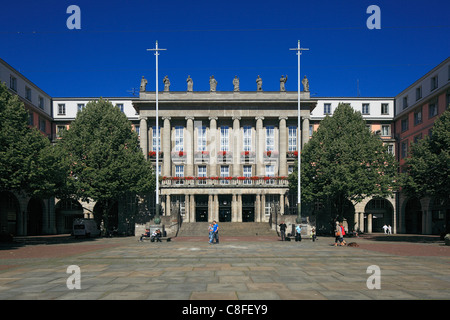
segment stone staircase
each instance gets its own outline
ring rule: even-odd
[[[272,230],[267,222],[262,223],[250,222],[240,222],[236,223],[228,222],[219,222],[219,235],[222,236],[277,236],[276,230]],[[179,237],[188,236],[208,236],[208,230],[209,222],[196,222],[194,223],[183,223],[180,230],[178,234]]]

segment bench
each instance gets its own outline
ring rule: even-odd
[[[167,237],[168,236],[164,237],[160,237],[158,238],[162,241],[161,242],[165,240],[166,242],[170,242],[172,237]],[[142,238],[143,242],[145,240],[149,241],[153,242],[158,242],[160,241],[157,241],[155,237],[153,240],[153,241],[151,239],[151,237],[144,237]]]

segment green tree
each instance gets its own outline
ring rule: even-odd
[[[369,130],[360,112],[355,112],[350,105],[340,103],[332,116],[328,116],[321,122],[319,127],[310,140],[304,147],[301,154],[301,188],[302,202],[311,203],[318,201],[332,205],[333,214],[342,218],[348,201],[361,202],[365,197],[374,196],[386,197],[392,195],[396,187],[397,173],[397,166],[394,156],[388,152],[380,138]],[[290,177],[290,188],[292,192],[297,192],[297,167]]]
[[[12,191],[25,193],[31,196],[46,197],[52,196],[57,188],[61,187],[63,180],[63,173],[59,167],[56,153],[48,138],[43,135],[37,128],[28,125],[28,119],[29,115],[24,105],[20,100],[18,96],[11,94],[4,83],[0,83],[0,191]]]
[[[67,178],[66,187],[61,192],[61,197],[79,199],[86,201],[92,200],[100,203],[103,210],[104,224],[108,223],[107,215],[114,201],[131,195],[135,196],[142,195],[155,191],[155,177],[150,163],[145,158],[140,148],[137,134],[132,129],[131,124],[127,118],[118,108],[113,106],[110,102],[101,99],[97,101],[89,102],[83,110],[78,112],[76,119],[72,122],[70,129],[63,132],[57,146],[63,163],[67,171]]]
[[[450,173],[450,110],[447,109],[439,118],[435,123],[432,130],[432,135],[428,136],[411,146],[410,156],[406,158],[402,176],[402,189],[410,196],[424,197],[429,196],[439,197],[444,200],[448,204],[450,192],[450,185],[449,181]]]

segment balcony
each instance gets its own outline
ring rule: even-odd
[[[240,159],[242,164],[255,164],[256,162],[256,153],[252,151],[244,151],[242,152],[241,153],[241,157]]]
[[[233,155],[231,151],[219,151],[217,155],[217,163],[221,164],[225,163],[229,164],[233,162]]]
[[[182,151],[174,151],[172,152],[171,153],[171,158],[173,163],[178,164],[184,164],[186,161],[186,152]]]
[[[162,187],[167,187],[194,186],[211,188],[212,187],[246,187],[250,188],[259,187],[289,187],[289,182],[287,177],[268,176],[260,177],[256,176],[250,177],[244,177],[241,176],[237,177],[160,177]]]
[[[210,155],[208,151],[196,151],[194,154],[194,161],[196,164],[201,163],[205,163],[209,162],[210,156]]]
[[[148,158],[154,160],[156,160],[156,155],[157,155],[156,151],[149,151],[148,154]],[[163,152],[159,152],[158,155],[159,160],[163,159]]]
[[[278,161],[279,157],[279,153],[276,151],[265,151],[263,157],[264,164],[265,163],[270,163]]]

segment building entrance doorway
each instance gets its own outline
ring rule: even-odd
[[[255,200],[255,196],[253,195],[242,195],[242,222],[254,222],[255,220],[255,206],[254,208]]]
[[[231,210],[232,196],[230,195],[219,195],[219,222],[231,222]]]
[[[207,222],[208,220],[208,195],[196,195],[195,198],[195,211],[196,209],[195,216],[196,222]]]

